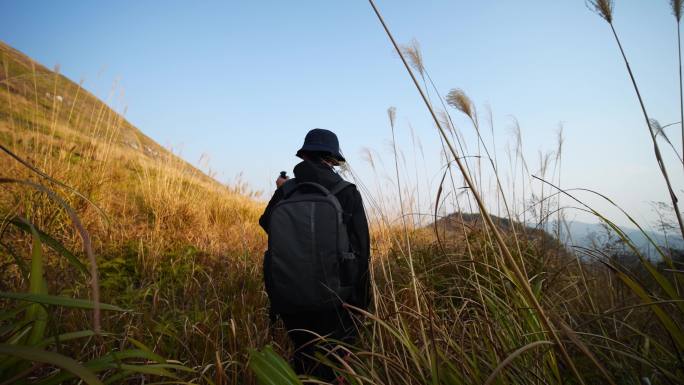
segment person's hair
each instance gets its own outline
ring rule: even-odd
[[[302,157],[308,160],[315,162],[322,162],[324,161],[334,166],[339,166],[341,162],[332,155],[331,153],[322,151],[302,151],[301,153]]]

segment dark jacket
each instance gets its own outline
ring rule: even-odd
[[[370,303],[370,287],[369,272],[370,242],[368,226],[361,196],[355,186],[352,185],[343,189],[336,195],[344,212],[344,219],[350,239],[352,249],[359,260],[360,276],[352,298],[349,302],[353,305],[367,310]],[[322,163],[307,161],[302,161],[294,167],[294,174],[297,182],[315,182],[329,189],[343,179],[330,167]],[[278,188],[274,193],[259,221],[262,228],[268,233],[271,212],[273,208],[283,197],[282,189]]]

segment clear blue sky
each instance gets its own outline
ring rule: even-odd
[[[297,160],[293,155],[309,128],[320,127],[336,131],[351,165],[367,178],[371,175],[360,153],[363,147],[373,148],[390,160],[386,108],[397,106],[399,143],[410,156],[409,122],[420,137],[427,154],[427,178],[439,178],[439,141],[426,111],[366,1],[157,1],[71,2],[3,0],[0,39],[49,67],[60,63],[62,72],[76,81],[85,78],[85,87],[104,99],[117,79],[130,121],[161,144],[181,149],[184,157],[195,164],[204,152],[223,181],[231,181],[239,172],[253,188],[270,192],[273,177],[282,169],[290,170]],[[421,43],[425,64],[443,94],[456,87],[465,89],[482,111],[487,103],[494,109],[495,135],[500,150],[510,138],[511,116],[517,117],[523,130],[525,152],[534,172],[539,150],[553,149],[558,123],[564,123],[566,140],[563,164],[563,187],[587,187],[605,193],[638,217],[650,220],[648,201],[668,200],[638,105],[607,23],[587,9],[583,0],[471,1],[377,1],[399,42],[407,43],[414,38]],[[622,38],[652,116],[667,124],[678,120],[675,24],[667,1],[616,0],[615,25]],[[670,167],[679,192],[684,184],[681,167]],[[475,149],[472,129],[459,119],[460,126]],[[682,142],[676,128],[670,132],[674,143]],[[120,109],[119,99],[111,104]]]

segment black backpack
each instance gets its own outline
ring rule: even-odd
[[[357,261],[352,251],[341,205],[335,195],[352,184],[343,180],[339,182],[330,190],[316,183],[310,182],[298,183],[293,178],[282,185],[283,199],[274,206],[270,218],[268,248],[264,271],[267,290],[273,312],[283,314],[330,309],[337,307],[350,299],[357,276]]]

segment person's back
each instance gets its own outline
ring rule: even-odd
[[[296,348],[295,367],[298,373],[307,373],[330,380],[333,372],[328,368],[316,364],[309,356],[314,356],[314,347],[311,342],[316,339],[315,334],[326,336],[331,339],[349,342],[354,339],[357,331],[347,310],[341,307],[342,301],[364,309],[370,304],[369,279],[368,273],[370,250],[368,227],[361,197],[355,186],[345,181],[334,171],[333,166],[343,162],[336,136],[331,131],[316,129],[308,133],[304,145],[296,154],[304,160],[294,168],[295,179],[286,182],[279,178],[279,187],[274,194],[259,222],[269,236],[269,248],[264,259],[264,274],[266,289],[274,312],[280,315]],[[315,236],[315,226],[335,229],[334,210],[329,214],[318,213],[315,218],[313,206],[320,201],[323,206],[332,197],[331,207],[339,207],[342,230],[338,229],[343,245],[333,245],[335,237]],[[304,288],[317,293],[286,292],[288,288]],[[329,261],[338,249],[344,249],[337,253],[337,261]],[[328,298],[324,305],[313,298]],[[316,264],[320,269],[306,268],[307,264]],[[352,262],[354,269],[346,269],[344,265]],[[311,227],[311,231],[302,231],[299,226]],[[321,281],[316,289],[309,282]],[[308,276],[299,275],[300,281],[295,281],[297,272]],[[329,276],[318,276],[321,271]],[[320,226],[314,222],[328,223]],[[276,257],[270,250],[277,250]],[[312,247],[304,247],[312,241]],[[333,230],[322,230],[327,234]],[[323,243],[317,247],[314,242]]]

